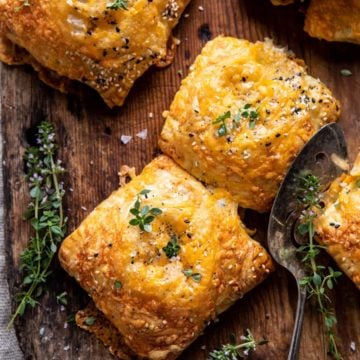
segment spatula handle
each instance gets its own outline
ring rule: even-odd
[[[302,327],[304,315],[304,309],[307,296],[306,289],[300,286],[297,281],[298,293],[298,297],[297,308],[294,327],[290,348],[288,356],[288,360],[297,360],[298,358],[299,348],[301,336]]]

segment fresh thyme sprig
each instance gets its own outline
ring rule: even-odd
[[[21,284],[22,290],[15,297],[18,305],[9,323],[10,327],[17,317],[23,315],[28,305],[35,307],[44,289],[43,286],[47,281],[51,273],[50,266],[58,247],[65,235],[65,225],[67,220],[64,216],[62,200],[65,193],[63,186],[59,179],[65,172],[60,160],[55,160],[57,149],[55,141],[54,127],[48,122],[44,121],[37,127],[37,146],[33,146],[26,149],[24,158],[26,170],[26,178],[29,186],[31,201],[24,215],[24,219],[30,220],[34,233],[21,256],[21,269],[25,275]]]
[[[170,240],[164,248],[162,249],[167,257],[170,259],[177,256],[181,248],[176,235],[172,235]]]
[[[162,210],[158,208],[152,208],[146,205],[140,209],[141,203],[141,196],[147,197],[147,195],[152,191],[144,188],[137,196],[137,198],[134,204],[134,207],[130,209],[130,213],[136,217],[129,221],[129,224],[135,226],[139,226],[141,230],[147,232],[151,232],[152,228],[151,224],[155,219],[156,216],[162,214]]]
[[[260,115],[258,109],[254,109],[251,104],[245,104],[243,108],[238,111],[235,115],[232,120],[232,129],[237,129],[240,123],[243,118],[249,120],[249,128],[254,129],[257,121]],[[230,130],[226,122],[226,120],[232,117],[231,111],[228,111],[217,117],[213,124],[221,124],[217,130],[217,134],[220,138],[230,133]]]
[[[258,109],[252,109],[250,104],[246,104],[244,108],[244,111],[242,111],[241,116],[245,118],[249,119],[249,128],[254,130],[256,122],[257,121],[259,117],[259,113]]]
[[[260,340],[261,341],[256,341],[253,335],[249,329],[246,330],[246,335],[241,337],[242,343],[240,344],[234,344],[230,343],[222,346],[221,350],[216,350],[212,351],[209,355],[209,360],[236,360],[245,358],[252,352],[256,351],[256,347],[268,343],[268,341],[264,339]]]
[[[111,3],[107,5],[107,9],[116,10],[120,9],[127,10],[128,8],[128,0],[116,0]]]
[[[322,315],[328,340],[328,352],[337,360],[341,360],[342,358],[336,343],[335,329],[334,328],[337,322],[334,312],[330,309],[331,301],[326,292],[333,289],[335,283],[338,277],[341,276],[341,272],[335,271],[330,267],[326,267],[318,263],[317,257],[325,247],[315,244],[314,239],[315,232],[314,227],[314,221],[317,216],[317,212],[321,209],[321,203],[322,197],[320,184],[318,178],[310,173],[299,176],[298,199],[303,209],[300,219],[300,224],[297,231],[302,235],[308,235],[308,244],[302,246],[298,249],[303,255],[302,261],[305,263],[308,273],[300,282],[300,285],[306,288],[309,296],[316,299],[319,311]]]

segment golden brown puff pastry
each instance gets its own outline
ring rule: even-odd
[[[62,0],[58,1],[40,0],[31,0],[29,6],[22,6],[26,2],[18,0],[0,0],[0,60],[8,64],[21,63],[29,63],[38,71],[42,80],[55,87],[65,90],[68,79],[81,81],[96,89],[110,107],[122,105],[134,82],[152,65],[163,66],[171,61],[172,44],[169,40],[172,30],[177,23],[182,12],[190,0],[124,0],[120,1],[104,0]],[[124,3],[126,8],[121,7],[117,9],[111,4]]]
[[[62,265],[70,275],[75,277],[92,298],[96,305],[120,332],[126,344],[140,357],[152,359],[174,359],[201,333],[205,325],[264,279],[272,269],[272,260],[262,246],[250,238],[237,213],[237,205],[226,190],[218,189],[209,190],[179,167],[170,159],[163,155],[152,161],[139,176],[115,192],[89,215],[75,232],[62,243],[59,256]],[[134,208],[138,194],[145,189],[150,191],[146,198],[140,195],[141,209],[146,206],[163,210],[152,223],[152,232],[141,231],[139,226],[128,224],[135,217],[129,211]],[[167,257],[165,249],[171,241],[181,246],[176,256]],[[107,342],[113,336],[106,335]]]
[[[330,92],[320,81],[308,75],[302,61],[294,59],[292,55],[284,49],[276,48],[271,41],[252,43],[248,41],[227,37],[219,37],[207,44],[191,68],[190,74],[183,81],[180,89],[176,95],[169,111],[165,113],[166,120],[159,143],[162,150],[195,177],[211,185],[227,189],[234,197],[241,207],[254,209],[263,212],[269,210],[280,183],[289,165],[309,138],[325,123],[337,120],[339,115],[339,105]]]
[[[360,0],[312,0],[307,12],[304,29],[312,36],[329,41],[343,41],[347,42],[360,43]]]
[[[349,174],[341,176],[332,183],[330,187],[326,192],[323,200],[325,205],[323,212],[319,214],[314,223],[317,235],[315,239],[325,246],[328,252],[335,260],[341,269],[346,273],[360,290],[360,153],[353,168]]]
[[[92,301],[91,301],[85,309],[77,312],[75,318],[76,324],[81,328],[89,332],[98,338],[109,350],[116,358],[123,360],[129,360],[137,358],[135,353],[125,344],[124,339],[115,327],[104,315],[104,314],[97,309]]]

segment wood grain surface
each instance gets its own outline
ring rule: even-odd
[[[42,119],[49,119],[56,125],[60,147],[60,156],[68,170],[66,184],[74,190],[66,195],[67,213],[70,219],[69,231],[73,230],[92,209],[118,186],[118,171],[121,165],[128,164],[140,171],[157,153],[157,140],[163,123],[162,112],[168,108],[180,84],[179,69],[185,75],[206,41],[220,34],[230,35],[255,41],[270,37],[279,45],[292,49],[297,56],[305,60],[311,74],[326,83],[340,100],[342,105],[341,123],[347,138],[352,160],[360,146],[360,102],[358,98],[360,87],[360,47],[355,45],[323,42],[310,38],[302,31],[304,14],[297,6],[273,7],[268,0],[194,0],[185,12],[191,16],[182,19],[174,34],[181,40],[174,63],[169,68],[149,71],[136,83],[123,108],[109,110],[96,93],[78,84],[74,94],[64,95],[48,87],[39,81],[33,71],[27,67],[13,68],[1,65],[1,121],[4,137],[4,169],[8,279],[12,294],[16,291],[19,278],[19,256],[30,235],[29,225],[20,218],[29,200],[27,186],[24,180],[22,156],[31,136],[31,128]],[[297,296],[294,280],[280,267],[268,280],[247,295],[209,327],[199,339],[182,355],[181,359],[197,360],[206,359],[209,351],[228,341],[233,333],[238,339],[249,327],[257,337],[265,336],[270,340],[269,344],[258,349],[251,359],[286,359],[292,330]],[[90,298],[55,263],[53,277],[40,306],[32,311],[27,311],[24,317],[15,324],[17,334],[26,359],[112,359],[107,350],[92,336],[73,325],[66,325],[67,316],[84,307]],[[340,281],[333,298],[338,320],[338,334],[344,359],[360,359],[360,293],[344,275]],[[316,310],[309,303],[306,310],[300,360],[325,359],[323,328]],[[249,226],[258,226],[257,238],[264,242],[267,217],[248,212],[247,217]],[[147,141],[136,137],[127,145],[121,145],[120,135],[134,135],[146,127],[149,133]],[[56,295],[68,291],[69,306],[62,308],[56,303]],[[342,77],[339,71],[344,68],[351,69],[352,77]],[[358,347],[354,353],[349,346],[353,340]],[[198,9],[203,5],[204,11]]]

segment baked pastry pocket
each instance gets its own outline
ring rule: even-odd
[[[95,89],[110,107],[122,105],[134,82],[151,66],[164,66],[171,63],[175,45],[171,34],[189,0],[124,0],[120,1],[98,0],[83,1],[79,0],[59,1],[48,1],[32,0],[29,5],[20,0],[2,0],[0,4],[0,60],[8,64],[25,63],[32,65],[38,72],[41,79],[50,85],[63,91],[69,90],[72,85],[69,80],[81,81]]]
[[[307,11],[305,22],[305,31],[309,33],[310,36],[330,41],[339,41],[356,43],[360,44],[360,2],[357,0],[312,0]]]
[[[323,125],[337,120],[340,112],[339,105],[329,89],[317,79],[308,75],[302,61],[294,58],[293,54],[285,49],[275,47],[270,40],[254,43],[229,37],[219,37],[207,44],[191,68],[189,75],[185,78],[168,111],[164,113],[166,120],[159,143],[162,150],[192,175],[210,185],[224,188],[230,192],[241,207],[253,209],[262,212],[269,210],[283,178],[290,164],[311,136]]]
[[[62,244],[59,255],[62,266],[89,294],[98,308],[120,333],[125,344],[140,357],[152,359],[174,359],[192,342],[198,337],[208,323],[263,280],[273,268],[272,261],[264,248],[249,236],[237,213],[237,205],[226,190],[208,189],[165,156],[160,156],[144,168],[143,172],[102,202]]]
[[[360,154],[359,154],[353,168],[349,174],[344,174],[334,181],[324,195],[323,201],[324,205],[323,211],[319,213],[314,223],[316,232],[316,239],[319,243],[324,245],[329,254],[334,258],[338,265],[349,277],[360,290]]]

